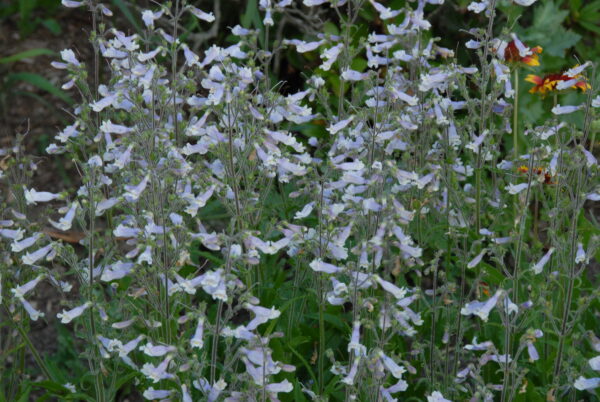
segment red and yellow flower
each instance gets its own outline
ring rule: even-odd
[[[537,46],[529,49],[526,56],[522,56],[518,46],[516,40],[513,40],[509,42],[504,50],[504,57],[505,61],[513,63],[520,63],[524,64],[528,66],[540,66],[538,54],[541,54],[543,50],[541,46]],[[519,43],[519,45],[524,46],[523,43]]]
[[[532,171],[540,177],[540,178],[543,177],[544,184],[556,184],[556,183],[552,181],[552,175],[541,167],[535,167]],[[517,168],[517,172],[524,174],[528,173],[529,169],[527,166],[521,166]]]
[[[555,91],[560,91],[557,87],[561,82],[573,81],[570,88],[579,89],[583,92],[591,88],[591,87],[581,75],[577,75],[573,77],[570,77],[562,73],[555,73],[551,74],[548,74],[542,77],[532,74],[528,75],[525,79],[525,81],[535,84],[529,91],[531,93],[539,93],[544,95],[548,92]]]

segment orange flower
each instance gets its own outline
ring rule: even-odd
[[[556,74],[549,74],[543,77],[538,76],[531,74],[526,77],[525,81],[535,84],[529,91],[531,93],[539,93],[543,95],[551,91],[557,91],[568,88],[579,89],[584,92],[592,87],[586,82],[586,80],[579,75],[572,77],[567,76],[562,73]],[[570,86],[563,88],[559,88],[558,85],[562,83]]]
[[[522,57],[519,48],[525,48],[524,44],[517,39],[510,41],[504,50],[504,58],[507,62],[516,63],[522,63],[528,66],[540,66],[538,54],[542,53],[543,47],[537,46],[528,50],[526,55]]]
[[[556,183],[552,181],[552,176],[542,168],[540,167],[535,167],[533,170],[536,175],[541,176],[543,175],[544,180],[544,184],[556,184]],[[529,169],[528,167],[523,165],[523,166],[518,167],[517,170],[520,173],[527,173]]]

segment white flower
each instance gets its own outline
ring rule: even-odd
[[[477,136],[469,143],[465,146],[468,149],[476,153],[478,153],[480,148],[489,132],[489,130],[485,129],[481,135]]]
[[[321,65],[320,68],[325,71],[329,71],[332,65],[337,59],[341,52],[343,48],[343,44],[341,43],[337,45],[325,50],[321,53],[320,57],[325,60]]]
[[[577,250],[576,254],[575,261],[576,264],[583,263],[587,263],[588,262],[588,258],[586,257],[586,253],[581,242],[580,241],[577,245]]]
[[[447,86],[447,82],[449,75],[446,73],[435,73],[433,74],[425,74],[421,76],[421,81],[419,84],[419,91],[425,92],[435,88],[439,88]]]
[[[569,114],[579,110],[582,109],[583,105],[575,106],[570,105],[562,106],[558,104],[552,108],[552,113],[556,115],[558,115]]]
[[[54,252],[52,243],[51,243],[31,253],[24,254],[21,259],[24,264],[29,265],[33,265],[39,260],[47,256],[50,258],[54,256]]]
[[[25,232],[23,229],[15,229],[17,230],[9,229],[0,229],[0,236],[5,238],[15,240],[13,241],[18,241],[22,239]]]
[[[246,36],[252,33],[253,31],[242,27],[238,24],[231,29],[232,34],[236,35],[237,36]]]
[[[23,298],[25,294],[34,289],[40,281],[46,277],[46,275],[42,274],[37,276],[37,277],[30,281],[25,284],[12,289],[11,290],[14,296],[20,299]]]
[[[489,314],[496,304],[499,298],[502,294],[502,290],[498,290],[491,298],[484,302],[473,301],[466,304],[461,310],[461,315],[476,315],[480,317],[483,321],[487,321]]]
[[[484,255],[486,254],[487,250],[488,249],[483,249],[476,257],[467,264],[467,268],[470,269],[471,269],[478,265],[481,261]]]
[[[397,287],[397,286],[390,282],[386,281],[382,279],[377,275],[375,275],[374,278],[384,290],[388,292],[393,295],[396,299],[400,300],[406,296],[406,289]]]
[[[62,313],[57,313],[57,318],[61,319],[61,321],[64,325],[69,323],[74,319],[80,316],[87,308],[91,306],[92,302],[86,302],[86,303],[71,310],[67,311],[63,309]]]
[[[529,359],[530,362],[534,362],[538,360],[539,360],[539,354],[537,350],[534,345],[534,343],[530,340],[528,341],[527,342],[527,347],[528,351]]]
[[[306,42],[301,40],[294,39],[292,40],[284,40],[284,44],[290,44],[296,46],[296,49],[298,53],[304,53],[312,51],[316,49],[320,46],[326,42],[323,40],[310,42]]]
[[[192,348],[195,348],[202,349],[202,348],[204,344],[203,340],[204,322],[204,317],[198,318],[198,322],[196,330],[193,336],[190,340],[190,344]]]
[[[158,19],[162,16],[163,12],[163,10],[161,10],[157,12],[153,12],[150,10],[144,10],[142,13],[142,19],[147,28],[153,29],[154,27],[154,21]]]
[[[202,275],[200,280],[200,284],[205,292],[211,295],[215,299],[226,301],[227,299],[226,289],[225,282],[222,276],[222,270],[220,269],[216,271],[209,271]]]
[[[309,265],[312,270],[318,272],[323,272],[331,274],[337,273],[343,270],[343,268],[324,262],[320,259],[317,259],[312,261]]]
[[[509,192],[509,194],[515,195],[518,194],[524,190],[528,187],[528,183],[523,183],[515,185],[511,183],[508,183],[510,184],[504,188]]]
[[[182,384],[181,386],[182,398],[182,402],[193,402],[192,398],[187,388],[186,384]]]
[[[132,203],[137,202],[141,194],[145,189],[147,185],[150,178],[148,174],[136,185],[125,185],[125,192],[124,197],[128,202]]]
[[[71,64],[75,66],[80,66],[80,62],[77,59],[72,49],[65,49],[60,52],[61,56],[61,57],[67,64]]]
[[[390,373],[397,379],[401,379],[403,373],[407,371],[404,367],[400,366],[387,356],[381,351],[380,350],[379,355],[383,364]]]
[[[84,1],[79,1],[66,0],[62,0],[61,3],[64,6],[68,8],[75,8],[80,7],[86,4],[86,2]]]
[[[403,10],[392,10],[378,3],[373,0],[370,0],[370,2],[379,14],[380,18],[383,20],[390,19],[395,17],[399,15],[402,11]]]
[[[112,197],[114,198],[104,199],[101,201],[96,205],[95,216],[100,216],[107,210],[119,203],[119,202],[118,198]]]
[[[32,188],[31,190],[25,189],[24,192],[24,197],[25,195],[27,205],[36,205],[37,202],[46,202],[54,200],[60,197],[60,194],[47,192],[39,192]]]
[[[277,383],[273,383],[269,384],[266,386],[266,390],[270,393],[276,393],[283,392],[285,393],[290,392],[293,390],[293,386],[286,378],[283,382]]]
[[[431,395],[432,396],[427,396],[427,402],[452,402],[451,400],[445,399],[443,395],[438,391],[434,391]]]
[[[393,87],[389,90],[391,90],[391,94],[394,99],[399,99],[406,103],[410,106],[416,106],[418,102],[418,98],[415,96],[411,96],[402,91],[401,91],[396,88]]]
[[[554,247],[551,247],[538,262],[534,264],[531,268],[536,275],[541,273],[544,267],[549,260],[551,256],[555,249]]]
[[[115,92],[115,94],[111,94],[107,96],[106,96],[99,100],[90,104],[90,107],[92,107],[93,111],[98,112],[102,111],[102,110],[116,102],[118,96]]]
[[[592,193],[587,194],[586,198],[587,200],[596,201],[600,201],[600,193],[596,192],[592,192]]]
[[[477,49],[481,47],[482,45],[480,41],[470,40],[466,42],[465,45],[468,49]]]
[[[302,210],[296,213],[294,217],[294,219],[302,219],[307,217],[308,216],[309,216],[313,209],[314,203],[315,202],[311,202],[311,203],[305,205]]]
[[[174,378],[174,375],[166,372],[169,364],[172,358],[171,356],[167,356],[158,366],[155,366],[150,363],[145,363],[142,368],[141,371],[146,377],[156,383],[164,379],[169,379]]]
[[[73,202],[64,217],[60,218],[58,222],[56,222],[50,219],[49,220],[52,226],[62,231],[66,231],[71,229],[73,220],[78,206],[78,202]]]
[[[474,1],[470,3],[467,9],[474,12],[478,14],[485,10],[488,6],[489,5],[489,1],[487,0],[483,0],[485,1],[478,2]]]
[[[100,127],[100,131],[106,133],[125,134],[133,131],[133,129],[125,126],[112,123],[110,120],[106,120],[104,121],[103,121]]]
[[[275,242],[269,241],[265,242],[260,239],[256,237],[251,237],[252,244],[261,251],[265,254],[273,255],[277,253],[281,249],[286,246],[290,243],[290,239],[286,238],[280,240]]]
[[[351,116],[348,118],[340,121],[334,124],[330,125],[327,129],[328,132],[333,135],[348,126],[349,123],[353,121],[354,117],[355,116]]]
[[[347,68],[342,72],[341,76],[344,80],[349,81],[360,81],[365,79],[367,75],[366,73],[361,73],[357,71]]]
[[[538,0],[512,0],[517,4],[523,6],[530,6],[536,2]]]
[[[193,6],[189,5],[188,4],[187,8],[193,15],[197,17],[197,18],[210,23],[214,21],[215,17],[212,12],[208,13],[205,12]]]
[[[24,250],[30,247],[36,243],[43,235],[39,232],[27,238],[18,241],[14,241],[11,245],[11,250],[16,253]]]
[[[590,366],[593,370],[600,371],[600,356],[597,356],[597,357],[590,359],[588,362]]]
[[[172,392],[171,390],[156,390],[152,387],[151,387],[144,391],[143,396],[145,399],[152,400],[161,400],[166,398],[170,396]]]
[[[356,320],[353,324],[353,329],[350,342],[348,345],[348,351],[349,353],[353,351],[356,357],[361,356],[366,356],[366,347],[360,343],[360,322]]]
[[[486,341],[479,343],[477,343],[477,337],[475,336],[472,341],[472,344],[467,344],[464,348],[467,350],[478,351],[482,351],[490,349],[495,345],[490,341]]]
[[[355,380],[355,377],[358,371],[358,365],[360,361],[360,357],[355,357],[353,360],[351,368],[346,377],[345,377],[340,381],[348,385],[353,385]]]
[[[581,376],[574,382],[574,387],[579,390],[592,390],[596,388],[600,387],[600,377],[592,378],[585,378]]]
[[[140,347],[139,350],[143,352],[147,355],[153,357],[158,357],[163,356],[168,353],[176,351],[176,348],[173,346],[158,345],[154,345],[149,341],[147,344]]]
[[[86,163],[88,166],[93,167],[101,167],[103,166],[103,162],[100,156],[98,155],[94,155],[90,157]]]
[[[29,315],[31,320],[36,322],[38,318],[43,317],[44,317],[44,313],[37,310],[25,299],[23,298],[19,298],[23,306]]]
[[[259,306],[255,306],[247,303],[243,306],[247,309],[252,311],[256,315],[246,326],[247,329],[251,331],[255,329],[260,325],[267,322],[269,320],[274,319],[279,317],[281,313],[273,307],[269,309]]]
[[[185,195],[184,199],[189,202],[189,205],[186,207],[185,212],[193,217],[195,217],[197,213],[198,209],[203,208],[212,196],[217,186],[213,186],[209,187],[205,192],[196,196],[190,193],[189,195]]]

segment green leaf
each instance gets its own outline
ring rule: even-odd
[[[123,386],[136,377],[137,374],[135,372],[131,372],[126,375],[120,376],[116,383],[116,388],[117,390],[122,388]]]
[[[535,8],[534,15],[534,28],[550,27],[550,29],[554,28],[560,25],[569,13],[565,10],[561,10],[559,4],[556,4],[552,1],[548,1]]]
[[[281,313],[279,317],[280,317],[282,316],[285,311],[289,308],[294,301],[305,298],[306,296],[307,295],[303,295],[291,299],[286,302],[282,307],[278,309]],[[277,318],[272,320],[271,320],[269,325],[267,329],[263,335],[266,336],[270,335],[275,327],[276,323],[280,320]]]
[[[129,22],[135,28],[138,33],[143,31],[141,30],[143,30],[137,19],[136,19],[126,3],[121,0],[112,0],[112,2],[116,7],[120,9],[120,10]]]
[[[245,11],[241,18],[241,25],[246,28],[252,28],[252,26],[260,31],[261,33],[259,36],[259,42],[264,49],[264,35],[262,35],[264,28],[258,7],[257,0],[248,0]]]
[[[0,59],[0,64],[4,64],[11,63],[25,59],[31,58],[42,55],[49,55],[54,56],[56,53],[48,49],[42,48],[32,49],[28,50],[9,56]]]
[[[579,23],[580,25],[589,31],[593,32],[599,35],[600,35],[600,26],[599,26],[594,23],[581,20]]]
[[[569,6],[571,10],[572,13],[574,13],[578,11],[581,6],[581,0],[570,0],[569,2]]]
[[[32,33],[35,29],[39,21],[40,20],[32,18],[32,12],[38,7],[37,0],[19,0],[19,18],[18,22],[19,32],[22,37],[26,36]]]
[[[49,31],[55,35],[60,35],[62,31],[62,29],[60,25],[55,19],[50,18],[48,19],[42,20],[42,25],[44,25]]]
[[[600,8],[600,1],[595,1],[583,7],[580,11],[581,18],[589,17],[590,14],[597,12]]]
[[[213,253],[212,252],[200,251],[192,250],[191,252],[192,256],[198,256],[203,257],[208,260],[216,264],[217,265],[222,265],[224,264],[224,260],[220,258]]]
[[[573,46],[581,39],[581,36],[574,32],[566,29],[561,26],[556,26],[550,30],[542,28],[536,28],[532,29],[532,33],[526,36],[528,40],[528,45],[532,46],[541,45],[543,48],[543,54],[559,57],[564,57],[564,51]]]
[[[71,392],[63,385],[50,380],[43,380],[45,381],[40,381],[33,384],[35,387],[39,387],[47,390],[55,394],[56,394],[60,395]]]
[[[29,399],[31,390],[32,388],[31,383],[28,383],[26,387],[22,392],[22,393],[17,401],[20,402],[27,402],[31,399]]]
[[[330,34],[333,35],[339,35],[339,28],[333,23],[329,21],[328,21],[323,25],[323,29],[324,33]]]
[[[241,25],[246,28],[250,28],[253,22],[256,27],[262,24],[258,10],[257,1],[255,0],[249,0],[246,6],[246,9],[244,13],[241,18]]]
[[[298,352],[291,346],[288,344],[286,345],[295,356],[300,360],[312,379],[315,384],[319,382],[318,381],[314,372],[312,368],[303,356]]]
[[[20,81],[28,83],[37,87],[53,95],[70,104],[71,104],[75,101],[63,91],[57,88],[50,82],[46,79],[38,74],[30,73],[22,72],[24,73],[15,73],[7,75],[6,84],[9,87]]]
[[[571,30],[566,29],[561,25],[570,12],[560,9],[560,4],[552,1],[547,1],[535,8],[534,14],[533,25],[527,29],[522,28],[518,30],[519,35],[526,41],[528,46],[535,46],[539,45],[543,47],[544,51],[543,55],[547,55],[559,57],[564,57],[565,50],[574,46],[582,37]]]

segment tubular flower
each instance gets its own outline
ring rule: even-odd
[[[591,87],[584,78],[578,75],[571,77],[561,73],[549,74],[543,77],[538,76],[531,74],[526,77],[525,81],[535,84],[529,91],[531,93],[539,93],[544,95],[548,92],[557,91],[568,88],[579,89],[584,92],[591,88]]]
[[[504,57],[505,61],[513,63],[521,63],[532,67],[540,65],[539,60],[538,54],[542,53],[542,47],[538,46],[532,48],[528,48],[519,40],[515,38],[507,44],[504,50]]]

